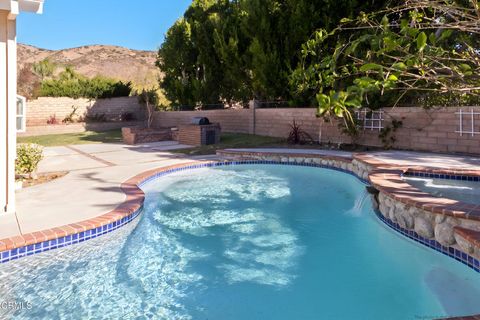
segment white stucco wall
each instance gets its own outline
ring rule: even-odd
[[[15,17],[10,11],[0,10],[0,17],[0,100],[0,182],[0,212],[15,212],[15,192],[14,188],[15,176],[14,165],[15,167],[15,149],[16,141],[15,122],[16,100],[16,78],[17,74],[16,65],[16,22]]]
[[[15,168],[16,146],[16,106],[17,84],[17,59],[16,36],[16,18],[20,10],[41,13],[43,8],[43,0],[0,0],[0,213],[15,213]]]

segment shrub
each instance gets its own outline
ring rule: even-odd
[[[53,115],[51,115],[47,121],[47,124],[52,125],[54,125],[59,124],[59,120],[57,119],[55,114]]]
[[[38,164],[43,158],[43,148],[36,144],[17,144],[17,158],[15,164],[15,168],[16,174],[21,175],[31,175],[36,171]]]
[[[72,105],[72,110],[62,121],[62,123],[67,124],[74,123],[77,119],[78,121],[77,111],[79,107],[73,106]]]
[[[71,68],[67,68],[59,77],[58,79],[50,79],[42,81],[39,96],[58,97],[85,98],[91,99],[120,97],[129,96],[132,90],[132,87],[130,82],[125,83],[117,80],[98,76],[90,79],[74,72]]]
[[[295,120],[294,120],[292,124],[290,124],[290,130],[288,138],[287,137],[287,142],[290,144],[298,144],[313,143],[314,141],[312,137],[297,124]]]

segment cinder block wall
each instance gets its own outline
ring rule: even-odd
[[[249,133],[253,132],[252,121],[252,114],[250,109],[240,109],[238,110],[222,110],[200,111],[190,111],[168,112],[156,112],[154,115],[153,126],[157,128],[172,127],[177,127],[175,126],[190,124],[192,117],[207,117],[212,123],[220,123],[223,131],[227,132],[242,133]]]
[[[290,126],[294,120],[317,141],[328,143],[350,143],[351,139],[340,130],[336,121],[330,122],[317,118],[315,109],[295,109],[283,108],[279,109],[257,109],[254,116],[251,109],[179,112],[156,112],[154,119],[155,127],[172,127],[189,123],[192,117],[201,116],[208,117],[211,121],[220,123],[224,132],[247,133],[277,137],[287,137],[290,130]],[[412,150],[442,152],[480,154],[480,135],[467,133],[461,134],[455,131],[460,131],[460,117],[457,113],[461,110],[468,112],[472,110],[480,114],[480,107],[451,107],[426,110],[422,108],[384,108],[384,126],[389,126],[393,119],[402,121],[404,125],[395,132],[396,141],[393,148]],[[380,147],[383,145],[378,130],[365,130],[358,138],[357,143],[361,145]],[[472,132],[472,115],[463,115],[463,130]],[[473,115],[473,131],[480,132],[480,115]]]
[[[143,120],[145,117],[145,108],[139,102],[137,97],[121,97],[109,99],[100,99],[96,100],[82,99],[75,99],[63,97],[42,97],[27,102],[27,127],[42,126],[47,125],[47,121],[53,116],[60,122],[73,111],[72,106],[78,107],[76,113],[77,117],[84,117],[87,113],[91,115],[99,115],[104,114],[108,121],[119,121],[122,114],[128,112],[134,114],[137,120]]]

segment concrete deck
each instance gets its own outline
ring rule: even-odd
[[[383,151],[381,152],[373,152],[369,154],[372,157],[387,164],[393,164],[403,166],[422,166],[432,168],[452,169],[473,170],[480,170],[480,158],[467,156],[453,155],[416,152],[398,151]]]
[[[126,195],[120,190],[121,183],[142,172],[155,168],[203,159],[215,160],[216,156],[199,157],[189,157],[169,152],[169,150],[188,147],[179,145],[173,142],[163,142],[134,146],[114,144],[77,145],[73,146],[45,148],[45,159],[40,163],[39,172],[70,171],[66,176],[48,183],[21,190],[17,193],[17,213],[0,218],[0,238],[4,238],[68,224],[92,218],[110,211],[123,201]],[[411,152],[385,151],[369,154],[377,159],[392,164],[448,168],[480,169],[480,158]],[[256,151],[286,153],[309,153],[352,158],[352,153],[329,150],[293,149],[272,149],[240,149],[246,151]]]
[[[402,166],[422,166],[432,168],[457,169],[470,170],[480,170],[480,158],[468,156],[454,155],[420,152],[398,151],[393,150],[391,151],[381,151],[368,153],[369,156],[386,164],[390,164]],[[226,149],[227,151],[231,150],[247,152],[261,152],[285,154],[310,154],[341,157],[352,158],[353,153],[349,152],[333,150],[305,149],[293,149],[271,148],[245,148],[241,149]]]
[[[5,216],[0,219],[0,238],[4,238],[37,231],[85,220],[109,212],[124,200],[125,196],[120,187],[121,183],[142,172],[155,168],[184,162],[188,162],[198,158],[193,157],[187,158],[180,154],[173,154],[167,150],[190,147],[172,142],[161,142],[135,146],[131,146],[120,144],[103,144],[81,145],[45,148],[44,157],[39,166],[39,173],[69,171],[66,176],[48,183],[23,189],[17,192],[17,213]],[[204,159],[209,157],[200,157]]]

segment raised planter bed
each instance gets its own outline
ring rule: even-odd
[[[168,128],[150,128],[150,129],[142,127],[122,127],[122,134],[123,142],[127,144],[132,145],[143,143],[163,141],[167,141],[172,140],[172,129]]]

